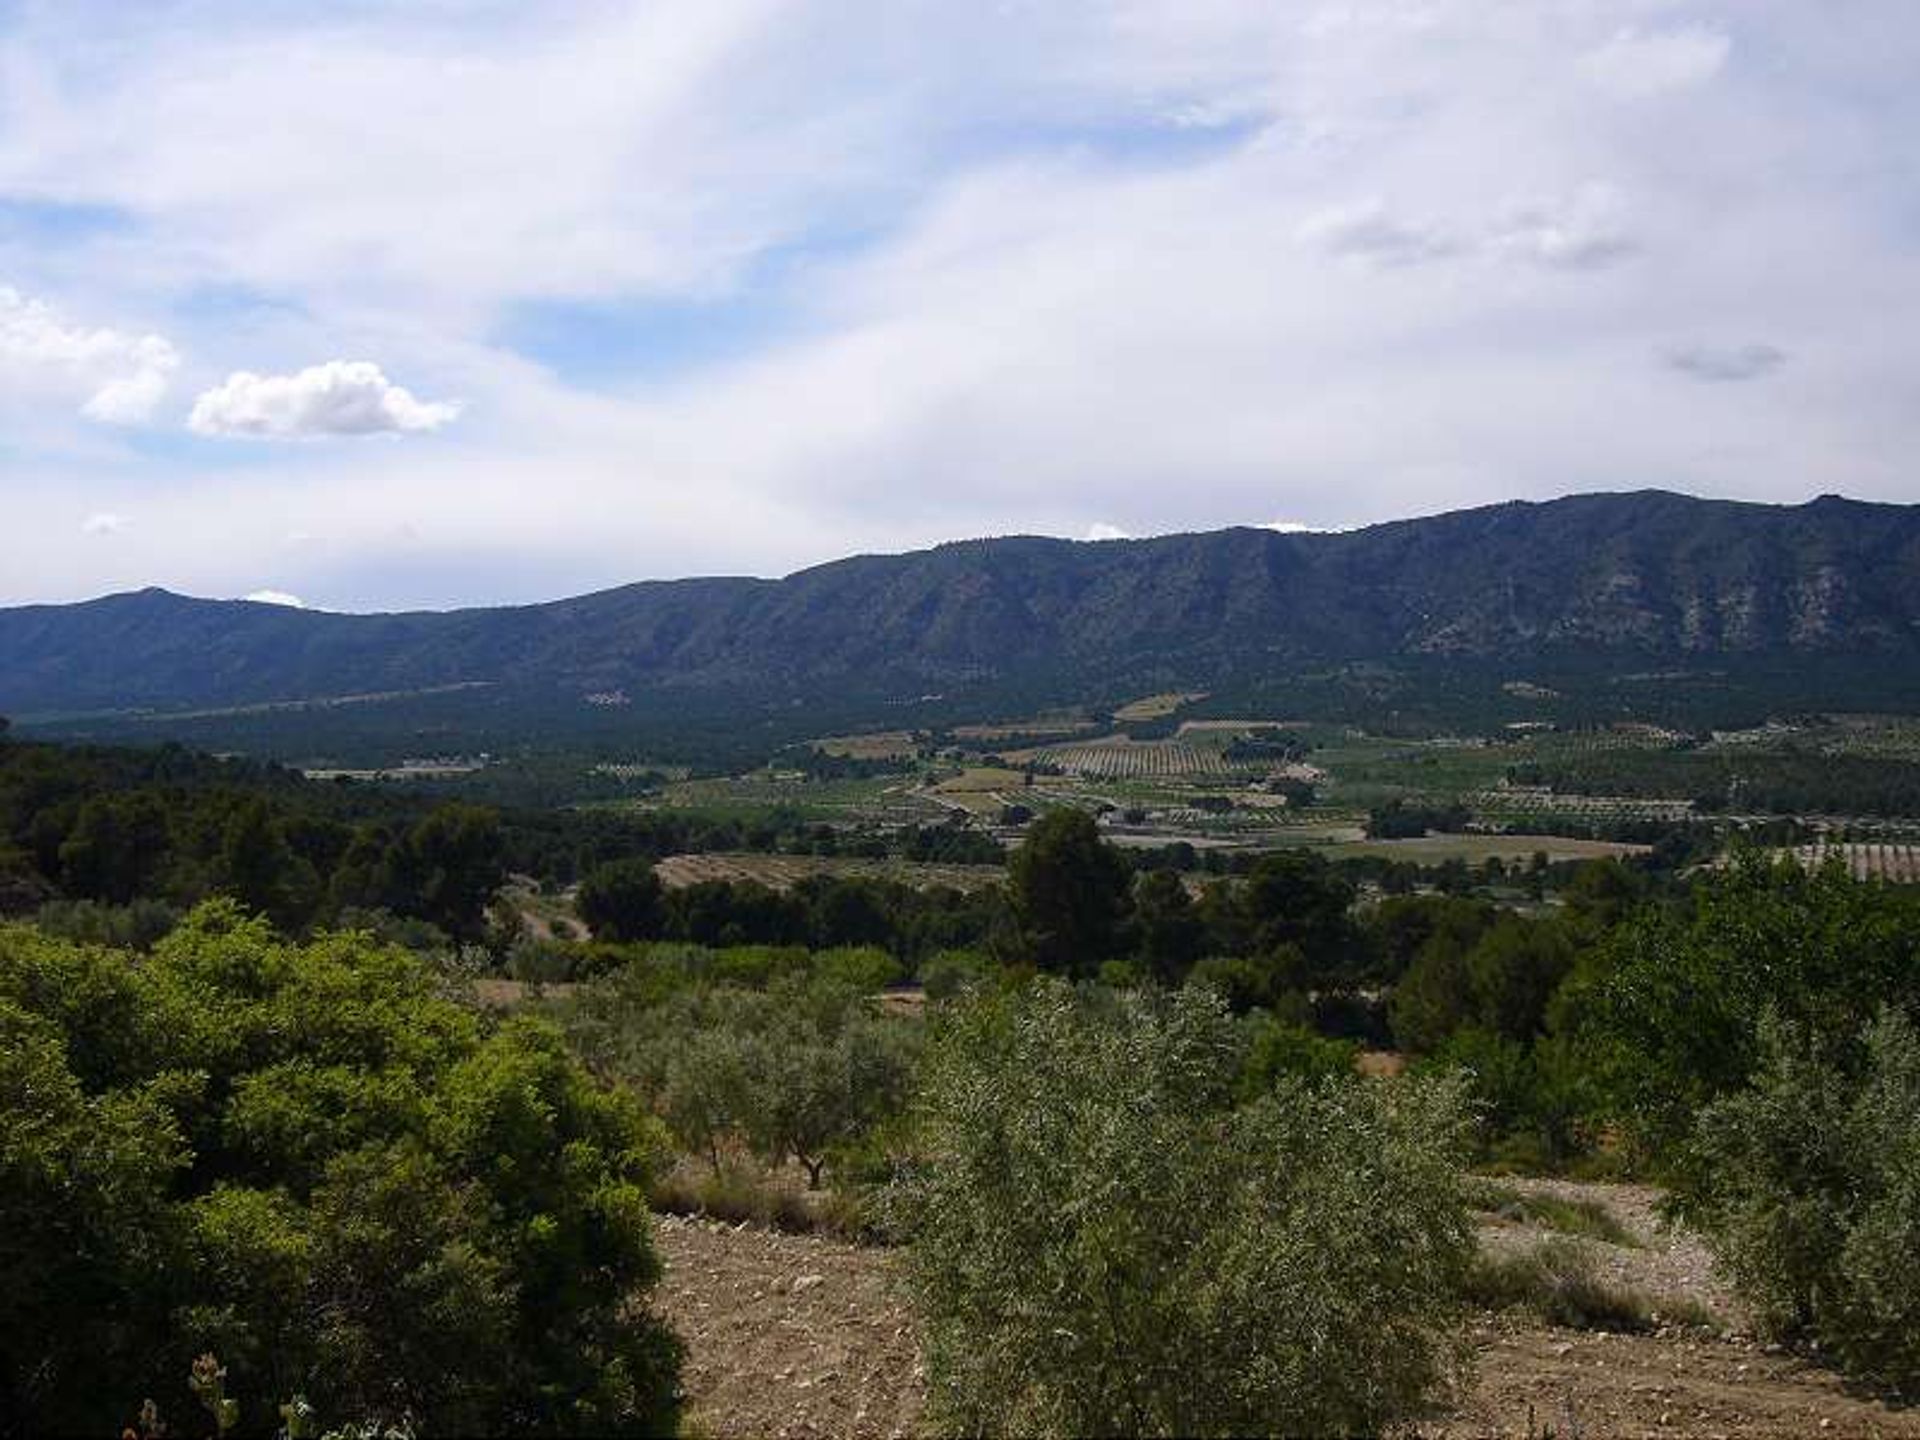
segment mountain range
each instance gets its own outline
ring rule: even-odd
[[[80,603],[0,609],[0,712],[23,716],[105,710],[238,706],[481,685],[573,697],[705,688],[815,695],[1148,672],[1201,686],[1314,662],[1418,657],[1521,662],[1571,656],[1738,664],[1744,656],[1849,655],[1909,666],[1920,659],[1920,508],[1824,497],[1796,507],[1709,500],[1651,491],[1502,504],[1341,532],[1285,533],[1249,528],[1100,543],[1024,537],[962,541],[908,554],[848,558],[778,579],[714,578],[646,582],[542,605],[393,614],[345,614],[184,597],[154,588]]]

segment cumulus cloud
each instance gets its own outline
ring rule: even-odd
[[[1353,205],[1332,207],[1312,214],[1299,227],[1297,233],[1302,242],[1336,256],[1349,257],[1387,267],[1412,265],[1452,256],[1462,248],[1460,242],[1437,226],[1404,220],[1391,213],[1381,201],[1369,201]]]
[[[1097,542],[1133,539],[1133,534],[1108,522],[1095,522],[1088,527],[1083,537],[1086,542]]]
[[[262,375],[244,371],[233,373],[224,384],[201,393],[193,406],[188,425],[198,435],[270,438],[300,438],[436,431],[459,414],[458,403],[420,401],[408,390],[391,382],[373,362],[334,360],[287,375]]]
[[[270,589],[262,589],[250,592],[242,597],[246,602],[296,609],[306,609],[306,603],[301,597],[282,590]]]
[[[124,531],[130,523],[125,516],[111,512],[98,512],[88,516],[81,524],[81,533],[91,536],[108,536],[118,534]]]
[[[24,600],[150,582],[237,596],[275,555],[275,584],[370,605],[491,601],[699,571],[778,573],[838,554],[1010,531],[1079,536],[1100,515],[1147,535],[1279,515],[1320,527],[1631,482],[1790,501],[1818,488],[1912,500],[1920,335],[1886,319],[1920,261],[1920,189],[1899,142],[1920,123],[1920,20],[1910,0],[1853,0],[1846,26],[1810,5],[1400,0],[1277,6],[1249,0],[1078,0],[962,6],[714,0],[699,6],[476,4],[353,8],[352,23],[298,7],[206,0],[185,8],[68,0],[1,28],[0,97],[0,190],[138,219],[51,243],[0,225],[0,272],[34,294],[88,297],[100,317],[143,314],[209,368],[173,385],[190,397],[241,368],[289,374],[308,359],[371,355],[425,399],[464,396],[486,424],[454,424],[429,446],[330,446],[120,446],[71,414],[120,373],[20,407],[15,366],[0,374],[8,452],[0,461],[0,593]],[[73,496],[138,509],[125,543],[82,543]],[[333,433],[223,402],[202,418],[225,433]],[[38,453],[21,436],[55,414],[66,428]],[[1792,362],[1740,356],[1757,336]]]
[[[133,424],[149,419],[179,362],[179,355],[168,341],[155,334],[139,335],[110,328],[74,325],[49,303],[27,297],[9,286],[0,286],[0,370],[19,392],[64,392],[80,400],[80,413],[90,420],[111,424]]]
[[[1624,201],[1611,187],[1593,184],[1560,201],[1538,201],[1512,206],[1493,230],[1493,245],[1508,255],[1555,269],[1584,270],[1601,268],[1633,255],[1639,247],[1627,224]]]
[[[1734,346],[1718,346],[1694,343],[1667,347],[1662,357],[1670,367],[1700,381],[1719,383],[1740,382],[1760,378],[1778,369],[1787,359],[1785,352],[1774,345],[1757,342]]]
[[[1628,26],[1583,56],[1583,68],[1590,79],[1605,89],[1624,98],[1637,99],[1694,86],[1713,78],[1723,68],[1731,49],[1731,40],[1725,33],[1702,26],[1692,26],[1648,33]]]

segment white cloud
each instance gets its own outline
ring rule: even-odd
[[[248,602],[297,609],[306,609],[306,603],[301,597],[282,590],[262,589],[248,593],[241,598]]]
[[[244,371],[234,373],[221,386],[205,391],[196,399],[188,423],[193,432],[204,435],[291,438],[436,431],[459,415],[458,403],[422,401],[404,388],[389,381],[373,362],[334,360],[287,375],[262,375]]]
[[[1099,542],[1131,539],[1135,537],[1129,532],[1108,522],[1094,522],[1087,529],[1082,538],[1088,542]]]
[[[1312,533],[1319,527],[1296,520],[1276,519],[1261,523],[1258,527],[1283,534]]]
[[[1746,381],[1759,378],[1779,368],[1787,358],[1784,351],[1771,344],[1755,342],[1741,345],[1719,346],[1696,343],[1669,347],[1663,352],[1663,358],[1670,367],[1701,381],[1721,383]]]
[[[119,534],[127,528],[130,522],[125,516],[111,512],[99,512],[90,515],[82,522],[81,529],[83,534],[91,536],[107,536]]]
[[[418,446],[133,446],[71,413],[124,372],[12,406],[17,366],[1,374],[0,592],[21,599],[148,583],[239,595],[271,555],[276,585],[362,604],[448,603],[561,593],[658,574],[784,570],[837,555],[981,533],[1085,534],[1089,517],[1122,515],[1142,535],[1279,516],[1319,528],[1517,497],[1638,484],[1789,500],[1817,488],[1914,500],[1920,331],[1888,323],[1887,296],[1913,292],[1920,191],[1899,143],[1920,124],[1920,18],[1909,0],[1856,0],[1843,27],[1817,6],[1774,0],[1711,7],[1718,30],[1687,29],[1671,0],[1377,0],[1297,6],[1237,0],[1060,0],[974,5],[718,0],[699,6],[468,3],[311,9],[220,0],[156,7],[69,0],[26,8],[0,28],[0,191],[131,218],[43,245],[0,226],[0,271],[23,289],[164,330],[188,354],[173,384],[195,396],[241,368],[289,381],[313,357],[372,356],[426,399],[469,396],[469,417]],[[81,544],[73,496],[138,516],[120,543]],[[529,340],[525,313],[565,310],[557,339]],[[248,433],[313,433],[245,408]],[[68,429],[36,449],[27,423],[55,413]],[[1791,362],[1739,355],[1758,336]],[[1750,383],[1678,384],[1746,369]]]
[[[71,324],[55,307],[0,284],[0,380],[19,393],[67,393],[80,401],[79,410],[86,418],[110,424],[133,424],[149,419],[180,359],[172,345],[160,336]]]
[[[1333,255],[1360,259],[1384,266],[1410,265],[1443,258],[1460,252],[1460,242],[1435,225],[1404,220],[1395,216],[1378,200],[1333,207],[1311,214],[1297,229],[1301,241]]]
[[[1639,247],[1627,224],[1625,203],[1614,189],[1594,183],[1563,200],[1525,203],[1512,207],[1493,231],[1493,244],[1507,254],[1555,269],[1582,270],[1601,268],[1634,254]]]
[[[1699,25],[1664,31],[1644,32],[1628,26],[1582,58],[1585,73],[1603,88],[1624,98],[1637,99],[1694,86],[1713,78],[1722,70],[1732,47],[1727,34]]]

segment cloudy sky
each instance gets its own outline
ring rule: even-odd
[[[546,598],[659,575],[781,572],[846,553],[1013,531],[1084,537],[1280,522],[1327,528],[1508,498],[1647,486],[1792,502],[1823,492],[1920,500],[1919,10],[1908,0],[683,0],[536,4],[521,0],[0,0],[0,603],[70,599],[148,584],[358,609]]]

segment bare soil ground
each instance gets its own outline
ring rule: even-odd
[[[689,1347],[685,1377],[694,1431],[720,1437],[909,1436],[917,1432],[923,1401],[923,1382],[912,1316],[892,1282],[895,1255],[817,1236],[790,1235],[743,1225],[662,1216],[657,1235],[666,1266],[661,1309]]]
[[[1653,1294],[1681,1294],[1728,1320],[1726,1334],[1674,1329],[1636,1336],[1560,1330],[1487,1314],[1471,1326],[1474,1376],[1453,1404],[1416,1428],[1421,1437],[1508,1436],[1612,1436],[1875,1437],[1920,1440],[1920,1410],[1896,1408],[1850,1389],[1834,1374],[1743,1335],[1733,1299],[1712,1275],[1696,1239],[1663,1230],[1652,1208],[1656,1193],[1641,1187],[1504,1180],[1509,1185],[1602,1202],[1641,1242],[1633,1248],[1591,1243],[1608,1277]],[[925,1391],[911,1315],[896,1285],[897,1255],[821,1237],[785,1235],[745,1226],[662,1217],[658,1236],[667,1267],[661,1307],[688,1344],[689,1408],[697,1434],[732,1436],[909,1436],[919,1432]],[[1485,1243],[1507,1246],[1545,1237],[1531,1226],[1489,1224]]]

